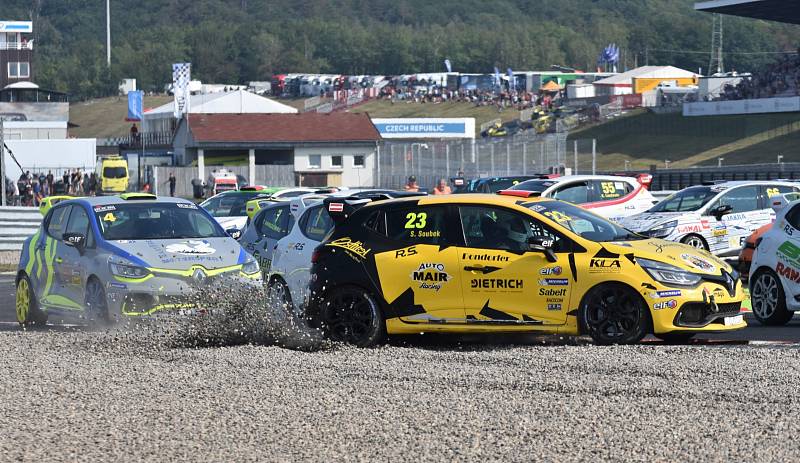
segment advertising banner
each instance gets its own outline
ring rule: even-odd
[[[376,118],[371,121],[384,139],[424,139],[463,138],[475,138],[475,118],[392,118],[388,119]]]

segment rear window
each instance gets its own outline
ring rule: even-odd
[[[279,207],[275,207],[264,210],[256,219],[256,228],[261,235],[275,239],[280,239],[288,234],[294,222],[289,210],[289,205]]]
[[[310,239],[321,242],[328,233],[333,227],[333,221],[325,208],[320,206],[309,210],[304,216],[301,230],[304,235]]]

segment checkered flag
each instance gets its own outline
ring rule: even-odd
[[[188,89],[191,78],[191,63],[177,63],[172,65],[173,73],[173,92],[175,100],[175,115],[176,119],[180,119],[182,115],[189,112],[189,91]]]

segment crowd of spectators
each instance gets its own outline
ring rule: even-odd
[[[64,171],[62,175],[54,175],[51,169],[46,172],[34,173],[27,171],[22,173],[16,182],[6,178],[6,187],[8,205],[31,206],[38,206],[45,197],[58,195],[91,196],[96,195],[99,185],[98,178],[94,172],[89,174],[78,169]]]
[[[539,107],[547,110],[559,106],[558,101],[565,97],[563,91],[555,92],[544,92],[538,93],[519,91],[497,90],[450,90],[434,85],[429,87],[423,86],[412,86],[404,87],[386,86],[382,88],[378,98],[389,99],[394,103],[399,101],[411,103],[428,103],[435,104],[447,102],[453,102],[470,103],[477,107],[488,106],[496,106],[499,112],[509,108],[520,110]]]
[[[763,69],[741,79],[739,83],[735,85],[728,84],[724,86],[720,96],[720,100],[736,100],[766,98],[786,96],[800,96],[800,48],[796,54],[785,55],[779,60]]]

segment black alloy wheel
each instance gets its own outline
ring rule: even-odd
[[[601,345],[637,343],[646,335],[649,327],[649,313],[643,299],[632,289],[622,284],[616,283],[610,283],[597,286],[590,290],[583,299],[580,309],[581,320],[585,331],[596,343]]]
[[[320,318],[323,331],[331,340],[354,345],[360,347],[369,347],[379,344],[385,336],[385,325],[383,317],[375,299],[364,290],[360,288],[347,286],[342,288],[335,289],[325,301],[321,309]]]

